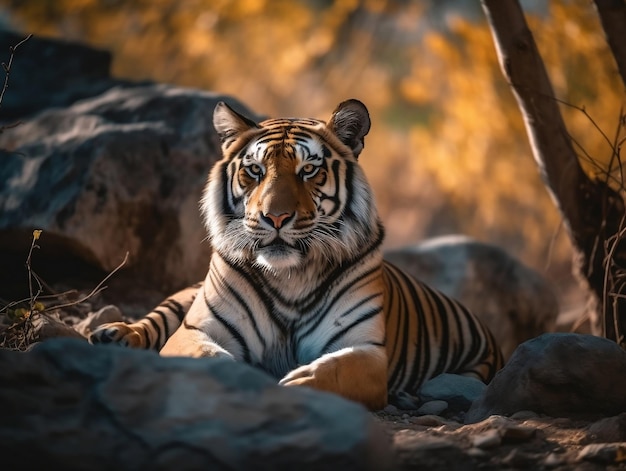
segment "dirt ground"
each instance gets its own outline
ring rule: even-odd
[[[380,412],[375,415],[391,438],[395,455],[394,470],[490,470],[513,469],[546,470],[589,470],[626,469],[626,442],[612,442],[615,438],[626,439],[623,432],[605,432],[613,427],[616,421],[623,421],[622,417],[608,419],[610,423],[604,424],[600,421],[587,421],[562,418],[542,417],[530,412],[521,412],[518,419],[493,416],[480,423],[468,425],[436,416],[415,417],[403,412],[399,415],[392,415]],[[606,431],[597,433],[596,429]]]

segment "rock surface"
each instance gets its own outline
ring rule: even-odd
[[[610,416],[626,412],[626,353],[616,343],[604,338],[582,334],[553,333],[542,335],[519,346],[503,369],[499,371],[478,400],[474,402],[466,417],[467,423],[478,422],[494,414],[509,415],[522,410],[530,410],[555,417]]]
[[[517,346],[527,340],[554,329],[559,311],[558,301],[550,284],[536,271],[526,266],[502,249],[493,245],[477,241],[465,236],[453,235],[433,238],[412,246],[386,251],[385,258],[427,284],[462,302],[479,317],[492,332],[501,348],[504,358],[508,359]]]
[[[289,469],[309,470],[328,469],[388,469],[391,462],[390,443],[365,408],[340,397],[303,388],[279,387],[272,379],[247,365],[214,359],[164,358],[155,353],[114,347],[95,347],[76,340],[50,340],[25,353],[0,350],[0,403],[2,407],[0,426],[0,446],[3,469],[36,469],[43,463],[53,469],[264,469],[268,470]]]
[[[129,253],[125,270],[132,272],[134,281],[143,280],[167,294],[204,278],[210,254],[208,244],[203,244],[206,234],[199,215],[198,204],[211,165],[219,156],[219,141],[211,124],[214,105],[221,99],[252,116],[236,100],[207,92],[163,85],[130,87],[115,87],[99,96],[78,102],[68,108],[47,110],[17,127],[5,130],[0,136],[3,164],[0,168],[0,256],[5,262],[1,286],[4,290],[18,279],[22,287],[27,277],[23,268],[33,229],[43,229],[36,258],[36,272],[48,281],[61,278],[74,266],[73,261],[97,268],[104,273],[112,272]],[[2,291],[6,299],[17,299]]]

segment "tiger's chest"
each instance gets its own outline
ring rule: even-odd
[[[383,290],[376,258],[362,259],[351,265],[342,266],[330,275],[319,273],[315,276],[293,275],[282,278],[262,278],[254,272],[226,263],[218,257],[214,257],[203,288],[202,296],[198,296],[186,318],[188,324],[204,331],[210,339],[232,355],[235,360],[250,363],[279,378],[301,365],[306,365],[325,354],[356,344],[382,344],[384,340]]]
[[[340,325],[339,318],[342,314],[330,306],[322,304],[307,312],[282,312],[278,310],[271,312],[265,312],[262,319],[257,319],[258,325],[262,325],[264,342],[255,344],[257,348],[250,350],[251,363],[267,372],[278,379],[282,378],[290,371],[300,366],[311,362],[328,352],[332,345],[330,341],[336,329]]]

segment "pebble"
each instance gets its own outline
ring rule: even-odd
[[[520,411],[516,412],[509,417],[512,419],[522,421],[532,419],[539,417],[540,416],[536,413],[532,411],[526,410],[522,410],[524,411]]]
[[[426,402],[416,411],[417,415],[439,415],[443,412],[448,409],[448,402],[441,400],[434,400]]]
[[[548,456],[544,459],[543,464],[547,467],[554,467],[559,466],[565,463],[565,460],[563,456],[556,453],[551,453],[547,455]]]
[[[485,449],[494,448],[502,444],[502,437],[499,431],[494,429],[492,429],[484,432],[473,437],[472,444],[473,446],[481,449]]]
[[[489,456],[488,452],[487,452],[480,448],[474,446],[470,448],[466,451],[466,452],[468,456],[476,458],[483,458]]]
[[[425,415],[423,416],[410,418],[410,422],[413,424],[431,427],[435,427],[448,424],[447,421],[441,417],[434,415]]]
[[[385,413],[393,415],[400,415],[400,413],[399,409],[395,406],[391,404],[388,404],[383,410]]]
[[[516,442],[529,440],[535,436],[536,432],[536,428],[527,426],[517,425],[509,425],[501,429],[502,437],[504,441],[512,441]]]
[[[607,443],[616,442],[622,442],[626,441],[626,412],[619,415],[602,419],[588,426],[586,430],[591,440],[596,443],[601,442]]]
[[[522,468],[526,468],[534,462],[536,462],[536,457],[534,454],[528,453],[523,452],[517,449],[513,449],[502,459],[501,464],[505,465],[508,468],[518,469]]]
[[[86,318],[79,322],[74,326],[75,330],[87,338],[96,328],[105,323],[114,322],[120,322],[124,320],[121,312],[117,306],[113,305],[108,305],[103,307],[98,311],[89,313]]]
[[[584,460],[595,461],[606,463],[620,463],[626,461],[626,442],[618,442],[616,443],[609,443],[591,444],[584,447],[577,456],[577,460],[580,461]]]

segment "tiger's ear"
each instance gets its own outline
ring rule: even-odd
[[[213,124],[222,143],[226,148],[242,133],[253,128],[258,128],[257,123],[236,112],[228,105],[221,100],[215,107],[213,117]]]
[[[355,157],[358,157],[364,146],[364,137],[369,132],[371,123],[368,111],[364,104],[358,100],[354,99],[350,99],[339,104],[328,123],[328,128],[345,144],[352,149]]]

